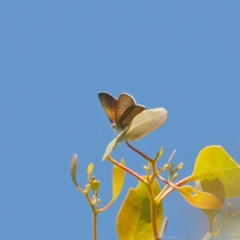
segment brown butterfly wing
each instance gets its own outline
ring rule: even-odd
[[[108,93],[104,92],[99,92],[98,95],[100,101],[102,106],[106,113],[111,123],[114,123],[115,121],[115,114],[117,102],[117,99],[113,97],[113,96]]]
[[[144,106],[139,105],[135,105],[133,106],[132,106],[126,109],[119,119],[118,122],[117,127],[121,129],[124,129],[129,126],[129,125],[135,116],[142,112],[145,108]]]
[[[134,117],[145,109],[145,107],[140,105],[136,105],[136,103],[134,99],[131,95],[124,93],[122,93],[119,97],[116,107],[116,114],[115,119],[116,125],[118,129],[123,130],[128,126]]]
[[[116,114],[115,116],[116,124],[122,115],[126,110],[127,109],[132,106],[135,106],[136,103],[134,99],[131,95],[124,93],[123,93],[119,96],[116,106]]]

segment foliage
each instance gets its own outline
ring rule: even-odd
[[[88,177],[88,183],[84,190],[79,186],[76,179],[77,167],[77,154],[73,155],[71,163],[71,177],[78,190],[86,196],[93,213],[93,233],[94,239],[97,239],[97,214],[108,209],[120,194],[124,181],[125,171],[138,179],[139,183],[135,189],[130,188],[120,209],[116,221],[117,233],[119,240],[148,239],[153,238],[160,239],[164,236],[164,232],[167,226],[167,218],[164,219],[164,215],[163,200],[174,191],[178,191],[183,198],[191,205],[200,209],[205,213],[209,220],[209,228],[204,239],[209,239],[212,235],[217,239],[223,229],[224,223],[217,227],[214,225],[217,215],[222,207],[226,197],[234,198],[240,196],[240,167],[221,146],[208,146],[202,149],[197,157],[193,171],[191,175],[177,182],[178,172],[184,167],[182,162],[175,168],[171,161],[175,151],[162,169],[157,167],[157,163],[164,152],[163,148],[159,151],[154,160],[147,156],[139,150],[133,147],[129,142],[136,141],[155,130],[164,124],[167,119],[168,114],[166,110],[162,108],[156,108],[143,111],[134,118],[128,128],[122,132],[111,141],[107,147],[103,156],[102,160],[108,159],[113,165],[113,176],[112,181],[113,193],[112,198],[108,205],[100,209],[100,201],[97,197],[100,186],[100,181],[96,180],[92,174],[93,170],[93,163],[89,164],[87,171]],[[146,172],[145,176],[141,176],[132,170],[126,167],[123,158],[120,164],[110,156],[111,152],[124,140],[128,147],[147,160],[148,165],[144,167]],[[228,218],[238,215],[240,211],[236,213],[231,213],[231,205],[228,203],[228,210],[224,217],[223,222]],[[169,175],[167,180],[160,175],[163,171],[168,171]],[[159,181],[163,182],[166,185],[160,190]],[[191,182],[195,182],[195,187],[186,184]],[[93,193],[91,198],[89,194],[90,188]]]

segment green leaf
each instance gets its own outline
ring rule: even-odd
[[[199,154],[196,161],[193,173],[187,180],[190,181],[209,179],[213,179],[217,177],[223,185],[225,190],[225,197],[235,197],[240,196],[240,167],[228,154],[221,146],[210,146],[204,148]]]
[[[126,140],[129,141],[136,141],[155,130],[164,124],[168,116],[168,112],[163,108],[154,108],[156,109],[152,109],[146,110],[136,116],[132,121],[127,132],[126,136]]]
[[[202,191],[210,193],[218,198],[221,203],[223,204],[225,199],[225,193],[224,188],[221,182],[218,178],[214,178],[216,179],[209,180],[207,179],[200,182],[198,183],[200,183],[199,190],[201,185],[201,187]],[[210,223],[210,229],[216,216],[220,210],[221,209],[202,209],[202,211],[206,214],[209,219]]]
[[[205,209],[218,209],[222,207],[222,203],[220,202],[218,198],[211,194],[206,192],[198,191],[192,187],[190,186],[184,186],[182,187],[178,187],[177,189],[184,199],[190,204],[195,207]]]
[[[77,164],[77,154],[74,154],[71,160],[70,169],[72,180],[77,187],[78,187],[78,184],[76,180]]]
[[[125,171],[121,168],[115,165],[113,167],[113,181],[112,179],[113,185],[112,183],[113,191],[113,196],[112,201],[115,201],[118,196],[120,193],[121,192],[124,181],[125,175]],[[122,158],[121,163],[123,165],[125,165],[124,161]]]
[[[116,147],[125,139],[126,131],[125,131],[121,133],[112,140],[108,145],[102,158],[102,162],[105,158],[106,159],[107,156],[111,154],[110,153],[114,150],[113,149]]]
[[[140,181],[138,185],[135,189],[130,188],[130,189],[119,212],[117,219],[117,229],[118,239],[121,240],[146,239],[154,238],[152,230],[151,216],[150,207],[150,202],[147,187]],[[161,203],[157,207],[157,224],[159,230],[160,228],[163,217],[163,208]],[[160,192],[160,188],[158,183],[156,180],[154,180],[152,186],[155,197]]]

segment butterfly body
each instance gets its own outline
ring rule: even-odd
[[[102,106],[106,113],[112,125],[112,128],[116,130],[117,132],[121,132],[125,130],[129,125],[135,116],[142,112],[145,108],[145,106],[139,105],[137,104],[132,96],[126,93],[124,93],[120,94],[119,98],[117,99],[108,93],[104,92],[99,92],[98,95],[100,101]]]

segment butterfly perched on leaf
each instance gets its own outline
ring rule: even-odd
[[[135,116],[142,112],[145,108],[145,106],[140,105],[136,104],[136,102],[134,98],[130,95],[126,93],[124,93],[120,94],[119,98],[117,99],[110,94],[106,92],[99,92],[98,95],[100,101],[102,106],[106,113],[111,123],[112,128],[118,132],[122,132],[123,131],[128,127]]]

